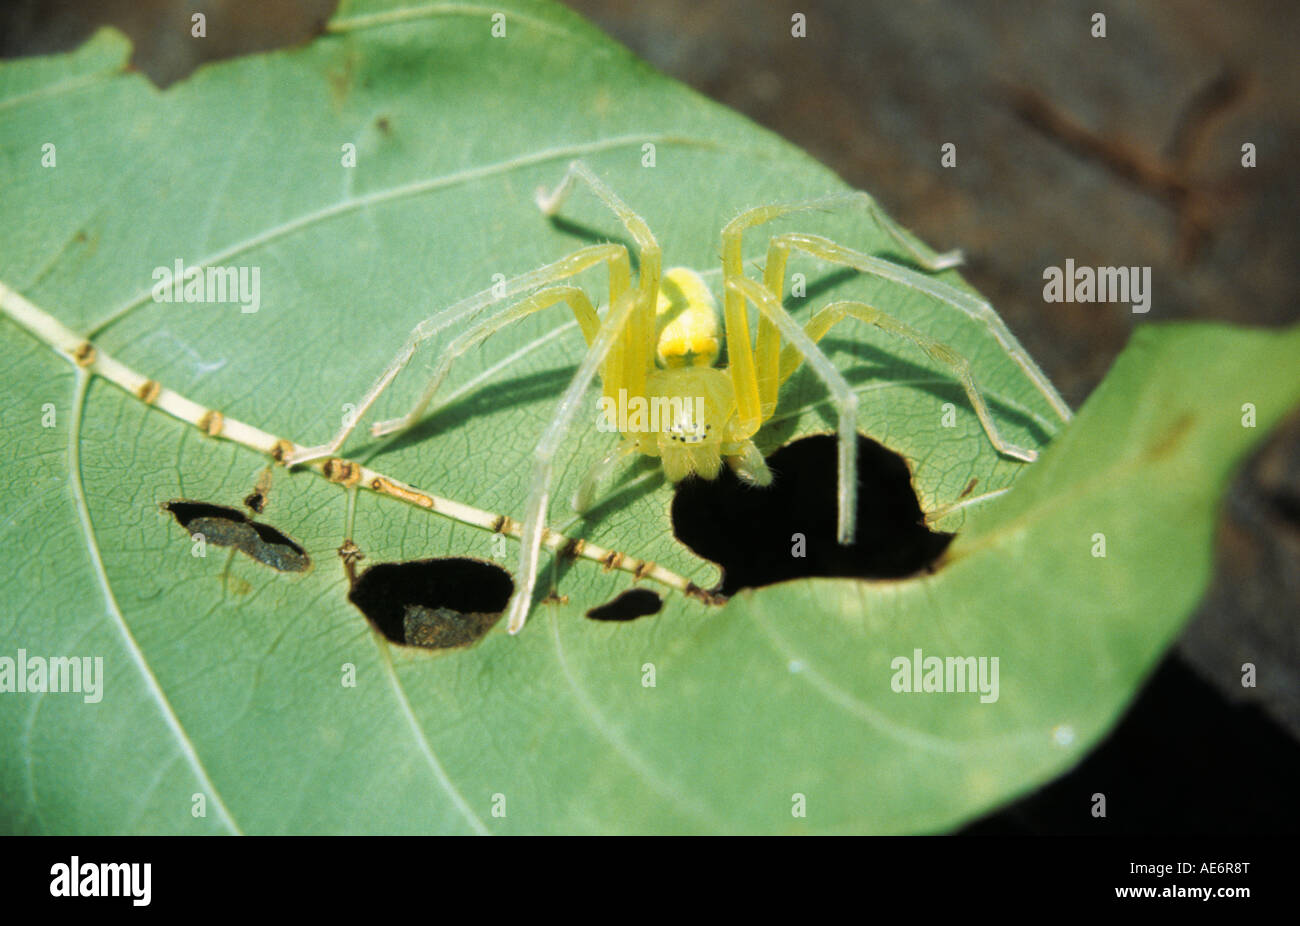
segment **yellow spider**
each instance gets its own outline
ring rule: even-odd
[[[961,253],[925,254],[912,245],[866,193],[847,193],[750,209],[727,224],[722,231],[723,320],[729,363],[724,369],[714,366],[722,346],[716,303],[699,274],[682,267],[663,272],[661,249],[646,223],[581,161],[574,161],[552,193],[539,188],[536,201],[547,216],[555,213],[580,179],[618,216],[639,251],[639,278],[633,285],[628,249],[616,244],[592,245],[470,297],[420,323],[329,444],[304,449],[286,461],[294,465],[337,453],[359,419],[413,357],[420,344],[449,329],[461,330],[443,352],[422,395],[406,415],[371,426],[377,437],[405,430],[421,417],[456,359],[511,323],[561,302],[571,307],[589,347],[534,451],[534,469],[523,523],[517,587],[507,608],[510,633],[523,628],[533,596],[556,454],[595,376],[601,377],[603,429],[622,433],[620,445],[595,464],[575,495],[574,508],[585,511],[618,463],[636,452],[660,458],[666,476],[674,483],[692,474],[714,480],[724,460],[742,480],[758,485],[770,484],[771,474],[751,438],[774,413],[781,385],[806,361],[826,384],[838,409],[838,540],[852,544],[856,506],[857,395],[816,344],[836,323],[851,316],[912,341],[931,358],[948,366],[961,384],[992,445],[1003,454],[1029,463],[1037,454],[1001,438],[965,359],[953,350],[865,303],[844,301],[826,305],[802,328],[782,306],[785,266],[794,250],[923,292],[981,321],[1065,420],[1071,412],[986,302],[900,265],[852,250],[820,236],[792,233],[770,238],[762,284],[744,275],[741,235],[748,229],[788,214],[839,207],[863,208],[926,271],[935,272],[961,263]],[[603,319],[581,288],[559,283],[601,263],[609,270],[609,301]],[[479,320],[485,309],[531,290],[538,291]],[[757,307],[757,332],[751,335],[748,304]],[[624,414],[630,402],[659,414]]]

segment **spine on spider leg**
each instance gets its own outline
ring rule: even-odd
[[[195,402],[126,366],[0,281],[0,312],[87,374],[100,376],[142,401],[214,437],[232,441],[282,463],[288,455],[301,448],[297,443],[274,435]],[[332,457],[303,466],[344,487],[357,486],[440,514],[461,523],[518,538],[521,526],[512,519],[416,489],[353,461]],[[704,595],[693,583],[661,566],[546,529],[541,544],[553,552],[579,557],[659,583],[696,597]]]

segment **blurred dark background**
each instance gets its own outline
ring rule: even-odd
[[[1297,255],[1300,146],[1300,4],[1259,0],[1116,0],[1105,5],[1106,38],[1090,36],[1095,5],[1082,0],[977,2],[958,0],[795,0],[790,5],[752,0],[567,0],[569,4],[663,71],[789,139],[832,168],[852,186],[871,191],[893,215],[936,248],[964,248],[967,277],[994,305],[1072,405],[1079,406],[1104,375],[1136,323],[1186,318],[1278,326],[1300,320]],[[1300,416],[1294,416],[1245,467],[1230,489],[1219,531],[1216,577],[1201,609],[1118,730],[1082,766],[1053,785],[969,829],[974,832],[1295,832],[1300,829],[1300,455]],[[16,0],[0,7],[0,57],[69,51],[102,24],[116,25],[136,44],[135,66],[161,87],[176,82],[206,61],[309,41],[331,16],[334,0],[207,0],[207,40],[190,39],[191,4],[172,0]],[[1150,265],[1154,292],[1150,315],[1135,316],[1124,306],[1042,302],[1042,270],[1070,258],[1080,265]],[[1096,822],[1085,815],[1091,793],[1106,791],[1112,816]],[[1241,687],[1241,665],[1257,665],[1258,688]],[[940,146],[956,144],[956,167],[940,167]],[[1241,167],[1241,146],[1255,144],[1258,167]],[[791,37],[791,15],[806,16],[806,38]]]

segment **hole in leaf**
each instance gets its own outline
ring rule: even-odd
[[[167,511],[194,537],[201,535],[206,543],[238,549],[255,560],[279,571],[290,572],[304,572],[311,566],[311,559],[302,547],[286,535],[271,526],[251,520],[241,510],[207,503],[178,500],[162,504],[162,508]]]
[[[394,563],[380,563],[363,570],[347,596],[386,638],[393,643],[441,649],[467,646],[482,638],[500,619],[513,591],[513,582],[508,572],[493,564],[466,558],[444,558]]]
[[[774,477],[772,485],[761,489],[741,482],[726,466],[713,482],[691,478],[679,484],[670,510],[676,536],[697,554],[719,564],[724,572],[719,592],[728,596],[745,587],[758,587],[804,576],[835,576],[879,579],[902,578],[930,568],[947,547],[953,535],[929,530],[912,486],[910,470],[903,458],[874,441],[858,436],[856,544],[842,547],[836,540],[837,453],[835,435],[817,435],[793,442],[766,458]]]
[[[662,607],[662,597],[657,593],[647,589],[631,589],[622,593],[609,602],[588,611],[586,615],[590,619],[601,621],[630,621],[640,617],[658,613]]]

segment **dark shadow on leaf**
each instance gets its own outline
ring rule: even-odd
[[[657,458],[640,454],[615,475],[613,484],[602,487],[599,496],[600,502],[584,513],[584,520],[591,522],[601,522],[648,493],[656,490],[664,479],[660,462]],[[615,435],[611,435],[611,449],[615,446],[614,442],[622,439]]]
[[[611,243],[623,246],[628,251],[633,272],[639,272],[639,252],[634,242],[620,235],[612,235],[607,231],[590,226],[559,215],[550,216],[549,220],[556,230],[591,244]],[[611,214],[611,221],[618,222]]]
[[[368,459],[388,451],[402,449],[440,434],[447,433],[479,416],[553,397],[557,401],[576,370],[576,365],[534,373],[497,382],[486,382],[472,392],[444,406],[439,406],[409,429],[388,439],[377,439],[357,448],[353,455],[359,459]],[[539,421],[534,435],[521,435],[521,439],[530,439],[534,443],[540,438],[545,425]],[[362,424],[362,428],[370,426],[368,421]]]
[[[663,600],[659,594],[651,590],[638,588],[625,591],[612,600],[587,612],[586,616],[592,620],[623,622],[658,613],[662,608]]]
[[[936,380],[931,382],[908,383],[905,388],[923,391],[945,402],[952,402],[959,410],[974,415],[973,410],[959,382],[941,371],[907,361],[890,352],[863,343],[827,336],[820,344],[833,360],[849,355],[865,363],[836,367],[852,387],[871,380],[882,383],[918,380]],[[998,423],[1007,422],[1025,428],[1039,445],[1046,444],[1052,437],[1037,419],[1020,408],[1007,403],[984,391],[983,396]],[[816,402],[829,401],[829,393],[814,372],[805,364],[794,375],[782,391],[782,399],[788,402],[789,393],[798,392],[806,397],[814,388],[822,392]],[[836,412],[828,403],[822,410],[823,419],[831,426],[835,426]],[[776,416],[788,413],[779,400]],[[863,399],[864,406],[872,400],[868,393]],[[798,384],[799,389],[790,389],[791,384]],[[807,385],[810,378],[816,387]]]

